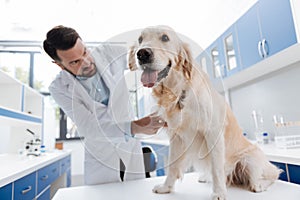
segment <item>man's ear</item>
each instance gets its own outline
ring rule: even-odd
[[[61,64],[62,63],[55,61],[53,61],[51,62],[57,65],[63,70],[66,68]]]

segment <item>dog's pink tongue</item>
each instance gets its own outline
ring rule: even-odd
[[[149,87],[149,88],[153,87],[157,79],[157,71],[149,70],[144,70],[141,77],[141,81],[144,87]]]

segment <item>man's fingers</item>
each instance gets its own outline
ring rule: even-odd
[[[158,116],[158,112],[157,111],[152,113],[151,112],[150,116]]]

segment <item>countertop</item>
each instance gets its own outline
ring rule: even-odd
[[[197,182],[198,176],[196,173],[185,174],[183,181],[177,181],[175,187],[175,191],[169,194],[156,194],[152,192],[152,189],[155,185],[163,183],[165,177],[157,177],[131,181],[89,186],[83,186],[67,188],[62,188],[58,190],[53,199],[54,200],[85,199],[94,200],[92,199],[127,200],[152,200],[156,199],[163,200],[193,200],[197,199],[206,200],[211,200],[212,185],[208,183],[201,183]],[[277,199],[300,200],[300,185],[290,183],[281,181],[276,181],[267,191],[260,193],[254,193],[247,190],[236,187],[228,187],[228,199],[233,200],[275,200]]]
[[[56,151],[43,153],[42,155],[36,157],[34,156],[30,156],[14,154],[0,154],[0,187],[19,179],[24,176],[29,174],[52,163],[65,157],[71,154],[71,151],[54,150]]]
[[[263,151],[265,153],[269,160],[283,163],[287,163],[291,164],[300,165],[300,148],[293,148],[289,149],[279,148],[276,147],[274,142],[269,143],[271,144],[259,145],[259,146]]]
[[[257,144],[263,151],[268,158],[269,160],[277,162],[293,164],[298,165],[300,165],[300,148],[289,148],[291,149],[278,148],[272,140],[269,144]],[[170,142],[166,139],[148,138],[147,139],[143,139],[142,142],[149,144],[163,145],[168,146]],[[249,141],[255,144],[257,142],[253,141]]]

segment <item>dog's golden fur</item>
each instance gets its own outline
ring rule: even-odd
[[[210,172],[213,184],[213,199],[226,199],[226,184],[240,185],[249,189],[255,192],[260,192],[265,190],[278,178],[280,171],[268,161],[266,157],[260,149],[245,139],[234,115],[226,101],[213,87],[210,82],[208,77],[197,64],[192,57],[187,45],[183,43],[171,28],[162,26],[156,27],[149,27],[143,30],[139,39],[139,42],[130,48],[128,60],[130,69],[135,70],[139,67],[143,69],[147,68],[158,73],[163,70],[168,66],[169,68],[167,75],[153,85],[153,94],[160,108],[159,112],[167,122],[168,126],[167,131],[170,141],[170,147],[168,171],[167,177],[163,185],[159,185],[154,187],[153,191],[157,193],[167,193],[172,191],[175,181],[182,177],[187,167],[192,164],[196,167],[199,166],[203,169],[209,169],[199,179],[199,181],[208,181],[207,173]],[[151,50],[151,60],[141,62],[142,57],[136,56],[140,50],[146,48]]]

